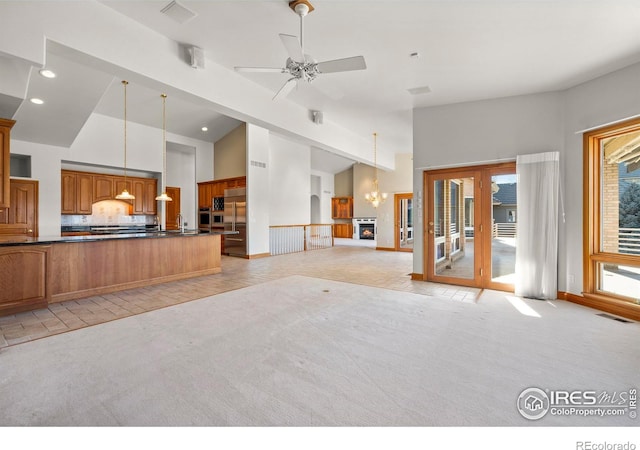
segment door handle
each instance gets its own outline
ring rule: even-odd
[[[34,231],[31,229],[29,229],[24,232],[26,233],[29,234],[27,233],[31,233]]]

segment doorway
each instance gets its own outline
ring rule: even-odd
[[[515,162],[501,164],[429,171],[424,173],[425,211],[425,280],[443,283],[510,291],[514,290],[517,210]]]
[[[413,194],[411,193],[394,194],[394,219],[395,251],[412,252],[414,239],[413,234]]]
[[[0,240],[18,240],[32,238],[38,236],[38,205],[39,183],[37,180],[27,180],[10,178],[10,207],[0,209]]]
[[[166,187],[166,194],[173,199],[169,202],[165,202],[166,206],[165,221],[165,230],[175,230],[179,229],[178,222],[177,224],[178,215],[181,211],[181,192],[179,187]]]

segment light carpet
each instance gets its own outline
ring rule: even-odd
[[[622,323],[597,316],[596,311],[563,301],[547,302],[524,300],[519,311],[506,299],[506,293],[487,291],[477,303],[465,303],[439,298],[301,276],[293,276],[0,350],[0,425],[123,426],[428,426],[539,425],[548,426],[639,425],[628,417],[545,417],[537,422],[524,419],[516,410],[516,399],[524,388],[621,391],[638,384],[640,364],[639,323]]]

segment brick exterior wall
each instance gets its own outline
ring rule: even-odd
[[[602,251],[609,252],[618,253],[619,206],[619,183],[618,164],[609,164],[603,161],[602,198]]]

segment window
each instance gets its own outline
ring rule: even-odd
[[[586,133],[584,138],[585,156],[585,234],[587,241],[585,252],[585,294],[599,295],[612,301],[635,302],[640,301],[640,119]]]

